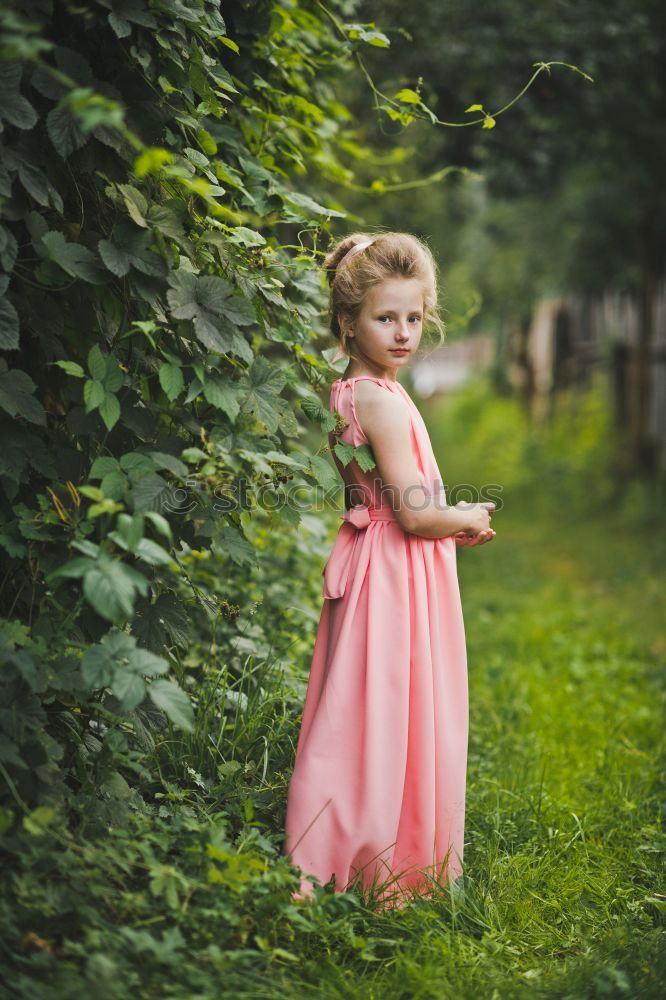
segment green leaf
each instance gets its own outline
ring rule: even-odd
[[[173,538],[170,524],[165,517],[155,511],[146,511],[144,516],[150,521],[157,532],[171,542]]]
[[[122,184],[117,186],[124,200],[128,213],[133,221],[139,226],[143,228],[147,227],[146,215],[148,210],[148,203],[145,197],[136,187],[127,184],[123,185]]]
[[[84,654],[81,661],[81,668],[83,680],[91,689],[105,687],[111,684],[115,673],[116,662],[107,645],[103,642],[89,648]]]
[[[123,499],[127,488],[127,478],[120,470],[116,469],[107,473],[103,478],[100,485],[101,490],[103,494],[103,498],[115,500],[117,501]]]
[[[277,398],[276,403],[279,415],[279,425],[283,433],[289,436],[297,436],[299,428],[290,402],[282,398]]]
[[[23,826],[26,831],[33,836],[42,836],[46,831],[46,827],[55,820],[56,812],[53,808],[46,806],[40,806],[32,810],[29,815],[23,817]]]
[[[88,413],[100,406],[104,399],[105,393],[104,387],[102,383],[92,379],[87,379],[84,385],[84,401],[86,413]]]
[[[178,269],[169,275],[169,282],[172,287],[167,293],[167,300],[173,316],[177,319],[192,320],[197,338],[210,350],[225,353],[230,350],[232,342],[225,328],[225,321],[222,315],[233,311],[229,304],[233,291],[232,284],[216,276],[199,277],[191,272]]]
[[[5,272],[11,272],[14,267],[18,253],[18,244],[13,234],[3,226],[0,226],[0,265]]]
[[[105,356],[102,353],[98,345],[94,345],[89,352],[87,360],[88,369],[92,378],[98,381],[102,382],[105,377],[107,368]]]
[[[0,807],[0,838],[13,826],[14,814],[11,809],[4,807]],[[2,759],[9,761],[17,766],[25,768],[25,764],[12,747],[5,745],[1,753]]]
[[[181,478],[187,476],[188,469],[184,462],[174,456],[167,453],[159,452],[150,452],[149,455],[159,469],[166,469]]]
[[[42,404],[32,396],[35,386],[31,378],[24,371],[17,369],[0,371],[0,407],[14,417],[18,415],[31,422],[42,426],[46,426],[46,417]]]
[[[418,93],[413,90],[408,88],[400,89],[394,96],[394,99],[409,104],[421,104],[421,99]]]
[[[23,161],[19,166],[18,175],[20,181],[22,185],[35,200],[41,205],[45,207],[49,207],[49,194],[47,178],[42,171],[32,164]]]
[[[118,14],[112,11],[108,15],[108,21],[114,32],[118,38],[124,38],[130,35],[132,30],[130,23]]]
[[[334,452],[344,467],[355,458],[355,447],[342,441],[338,441],[334,447]]]
[[[64,160],[88,141],[88,136],[82,132],[76,119],[72,114],[67,104],[68,94],[60,103],[48,113],[46,120],[47,131],[53,145]]]
[[[48,259],[54,262],[67,273],[76,278],[80,278],[94,284],[104,283],[106,279],[93,253],[81,244],[67,242],[63,234],[57,231],[51,231],[42,236],[41,243],[46,251]]]
[[[84,655],[81,662],[82,678],[90,689],[109,687],[120,701],[122,711],[130,711],[143,701],[146,688],[143,677],[166,673],[169,669],[168,664],[163,658],[137,646],[135,637],[115,628],[109,631],[99,643],[89,648]]]
[[[248,363],[248,365],[253,363],[254,359],[254,355],[249,345],[243,336],[237,331],[233,331],[230,352],[236,355]]]
[[[131,567],[102,555],[95,565],[85,574],[83,588],[84,596],[99,615],[110,622],[123,622],[133,614],[136,588],[145,591],[148,585],[147,579]]]
[[[0,65],[0,119],[22,130],[32,129],[37,122],[38,118],[36,111],[28,101],[20,94],[19,89],[22,70],[20,63],[16,62],[2,61]]]
[[[125,513],[118,514],[117,524],[118,528],[118,533],[127,549],[134,552],[137,546],[143,537],[144,531],[143,516],[131,516]]]
[[[167,680],[156,680],[148,688],[149,695],[156,706],[163,710],[173,724],[187,731],[193,731],[193,712],[191,703],[185,692],[176,684]]]
[[[151,225],[166,237],[180,243],[185,242],[185,233],[182,223],[174,212],[167,205],[152,203],[148,215],[148,219]]]
[[[173,402],[182,391],[184,387],[184,383],[182,371],[178,365],[162,364],[159,370],[159,382],[168,399]]]
[[[238,326],[247,326],[256,323],[256,317],[253,305],[251,301],[238,295],[234,295],[225,300],[223,311],[225,320]]]
[[[183,148],[183,152],[188,159],[196,166],[203,168],[210,166],[210,160],[202,153],[198,150],[185,146]]]
[[[107,497],[98,503],[92,504],[88,510],[88,519],[94,519],[104,515],[117,513],[123,509],[123,505]]]
[[[341,484],[337,472],[323,456],[313,455],[310,458],[310,463],[313,475],[319,485],[326,490],[333,489]]]
[[[137,707],[144,699],[146,691],[146,686],[142,677],[127,670],[116,672],[111,685],[111,689],[120,702],[120,709],[125,712],[130,711]]]
[[[190,633],[188,617],[183,604],[171,593],[162,593],[152,605],[147,603],[138,610],[138,616],[133,619],[133,629],[137,636],[152,647],[159,647],[168,642],[175,643],[186,649],[190,644]]]
[[[99,241],[98,247],[102,260],[110,271],[118,277],[126,275],[132,267],[148,276],[163,277],[167,274],[167,267],[162,257],[150,249],[154,241],[154,234],[140,228],[127,218],[123,218],[116,224],[111,239]]]
[[[149,147],[142,152],[135,160],[133,169],[136,176],[141,178],[151,173],[157,173],[165,164],[173,161],[174,157],[172,153],[161,147]]]
[[[241,226],[237,226],[229,233],[228,238],[229,242],[240,245],[254,247],[266,245],[266,240],[258,231]]]
[[[17,313],[11,302],[5,298],[0,298],[0,349],[5,350],[15,350],[19,348],[19,322]]]
[[[74,539],[72,542],[72,547],[83,553],[85,555],[95,559],[99,556],[101,550],[100,546],[86,539]]]
[[[141,648],[137,648],[130,658],[130,666],[135,672],[139,672],[144,675],[152,676],[167,673],[169,669],[169,664],[165,659],[147,650]]]
[[[57,361],[53,363],[64,370],[69,375],[74,377],[83,378],[85,377],[85,371],[79,364],[69,361]]]
[[[479,111],[483,111],[483,106],[480,104],[473,104],[466,108],[464,113]]]
[[[390,41],[388,37],[378,30],[374,29],[374,25],[354,24],[344,24],[344,27],[347,31],[350,39],[363,41],[373,46],[386,48],[390,47]]]
[[[85,597],[97,613],[108,621],[119,622],[127,619],[132,615],[134,607],[134,589],[125,578],[118,564],[106,562],[88,571],[85,576],[83,589]]]
[[[277,430],[279,421],[279,407],[277,401],[277,395],[284,385],[285,375],[280,369],[270,364],[264,358],[258,357],[249,372],[249,382],[242,405],[242,410],[249,412],[264,424],[269,433],[273,433]]]
[[[87,557],[77,557],[52,571],[48,574],[47,579],[49,581],[62,577],[67,578],[80,578],[95,565],[95,561]]]
[[[203,394],[207,401],[212,405],[226,413],[230,420],[234,422],[240,410],[239,397],[242,391],[242,387],[235,383],[213,375],[207,379],[203,387]]]
[[[172,562],[172,558],[168,552],[157,543],[147,538],[143,538],[136,547],[136,552],[137,556],[150,565],[156,566],[161,565],[167,565]]]
[[[109,432],[115,426],[120,416],[120,405],[116,396],[107,391],[104,396],[103,400],[99,406],[99,412]]]
[[[295,453],[287,454],[273,450],[270,450],[264,453],[263,457],[269,461],[281,463],[293,468],[303,469],[307,467],[309,462],[309,456],[303,454]]]
[[[305,214],[299,212],[298,217],[304,221],[309,217],[314,216],[325,216],[329,218],[346,218],[347,213],[335,210],[319,204],[306,194],[292,191],[281,191],[280,194],[283,200],[287,204],[294,204],[305,210]]]
[[[114,458],[107,456],[102,456],[95,459],[91,468],[89,475],[89,479],[102,479],[109,473],[120,469],[119,462]]]
[[[134,513],[143,513],[153,510],[157,511],[168,498],[170,493],[169,483],[157,474],[151,474],[133,483],[132,496]]]
[[[110,241],[106,240],[100,240],[98,244],[98,249],[101,259],[109,270],[118,277],[123,277],[130,271],[130,255],[124,250],[120,248]]]
[[[372,450],[370,446],[366,444],[361,445],[356,447],[354,453],[354,458],[362,471],[367,472],[374,468],[376,464]]]
[[[100,488],[87,485],[79,486],[79,492],[90,499],[97,501],[101,501],[105,498]]]
[[[114,354],[109,354],[106,359],[106,372],[103,380],[105,389],[109,392],[114,393],[123,385],[124,379],[124,373],[118,362],[118,360]]]
[[[225,554],[231,557],[234,562],[239,565],[250,565],[256,563],[256,556],[255,549],[239,531],[231,525],[227,523],[219,533],[218,539],[221,547]]]
[[[209,456],[202,449],[195,447],[185,448],[181,453],[181,456],[184,461],[193,464],[197,464],[201,461],[206,461]]]
[[[156,466],[154,460],[148,455],[138,452],[128,452],[120,457],[120,466],[123,471],[128,474],[133,483],[155,471]]]
[[[26,556],[28,550],[27,550],[26,546],[12,538],[7,534],[3,532],[0,532],[0,546],[2,546],[10,557],[18,559]]]
[[[336,419],[334,413],[325,407],[317,397],[313,396],[307,396],[299,401],[299,405],[309,418],[314,421],[319,422],[325,432],[333,431],[336,425]]]

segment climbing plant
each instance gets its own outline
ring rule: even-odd
[[[264,542],[252,514],[293,531],[301,518],[286,489],[329,490],[336,484],[330,461],[301,442],[311,420],[326,432],[336,425],[316,393],[329,373],[327,363],[308,346],[320,332],[321,286],[312,251],[331,219],[345,212],[319,203],[306,173],[341,173],[335,145],[346,114],[331,88],[343,48],[366,43],[335,38],[330,20],[304,5],[245,1],[225,7],[211,0],[92,0],[83,4],[29,0],[3,12],[0,75],[0,319],[1,497],[3,707],[0,717],[0,767],[15,797],[32,804],[57,794],[67,776],[62,757],[74,731],[81,740],[100,710],[113,728],[121,720],[163,721],[191,731],[193,690],[173,668],[189,641],[188,627],[197,607],[222,618],[232,635],[239,609],[225,603],[225,584],[253,571]],[[196,585],[197,556],[202,550],[215,554],[218,574],[214,587]],[[115,731],[125,743],[133,723]]]

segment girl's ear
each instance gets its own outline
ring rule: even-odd
[[[347,337],[353,335],[352,321],[348,314],[342,312],[338,314],[338,323],[342,335]]]

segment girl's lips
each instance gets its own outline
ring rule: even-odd
[[[404,354],[409,353],[409,349],[390,349],[390,352],[393,353],[400,354]]]

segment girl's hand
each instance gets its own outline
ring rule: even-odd
[[[453,536],[457,546],[474,546],[482,544],[491,540],[495,537],[496,533],[493,528],[488,528],[479,532],[475,535],[469,535],[463,531],[457,533]]]

